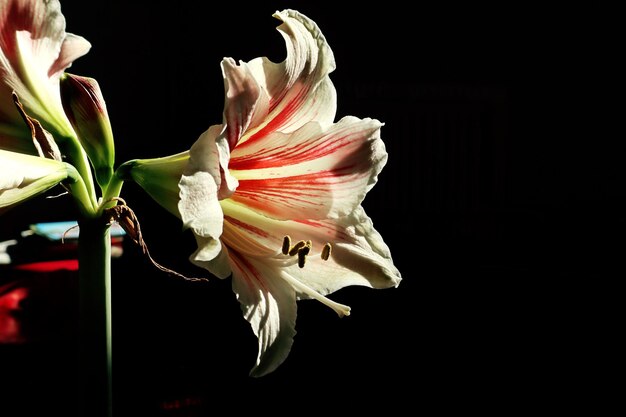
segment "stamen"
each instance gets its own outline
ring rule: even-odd
[[[328,260],[332,252],[332,244],[327,242],[324,246],[321,253],[321,257],[324,261]]]
[[[293,256],[297,254],[299,250],[305,246],[306,246],[306,242],[302,240],[298,242],[289,250],[288,254],[291,256]]]
[[[298,266],[302,269],[305,265],[306,255],[308,255],[312,247],[307,245],[300,249],[297,254],[298,254]]]
[[[282,252],[285,256],[286,255],[289,253],[291,245],[291,240],[290,236],[286,235],[285,234],[283,241],[282,248]]]
[[[310,287],[306,285],[300,281],[287,274],[282,274],[283,278],[292,285],[295,290],[301,293],[305,294],[331,308],[341,317],[350,315],[351,308],[349,306],[335,302],[322,295]]]

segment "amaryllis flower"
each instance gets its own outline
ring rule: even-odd
[[[107,189],[111,178],[114,159],[113,139],[104,101],[95,80],[63,73],[75,60],[88,52],[91,46],[85,38],[65,32],[65,20],[58,0],[0,0],[0,150],[52,159],[70,163],[79,175],[68,184],[72,195],[83,213],[90,217],[96,212],[99,204],[93,179],[93,171],[103,192]],[[16,198],[20,196],[32,196],[22,191],[11,194]],[[27,188],[33,191],[41,192],[40,186]],[[65,80],[63,91],[60,85],[61,78]],[[47,182],[54,176],[45,176]],[[3,158],[12,155],[4,153]],[[81,183],[80,187],[71,184]],[[16,199],[12,205],[20,202]],[[20,170],[15,175],[22,175]]]
[[[388,247],[360,205],[388,159],[380,134],[382,122],[348,116],[335,123],[336,93],[329,76],[335,67],[334,55],[315,22],[294,10],[285,10],[273,15],[283,22],[278,28],[287,44],[287,58],[279,64],[263,58],[237,63],[228,57],[222,61],[226,97],[222,124],[213,126],[203,133],[189,151],[166,158],[132,161],[121,170],[122,175],[130,176],[171,212],[178,215],[195,236],[198,248],[189,259],[221,279],[232,275],[233,287],[243,311],[259,341],[258,359],[250,374],[260,376],[275,370],[287,357],[295,336],[296,303],[297,299],[316,299],[342,316],[349,315],[350,308],[327,298],[328,294],[350,285],[384,288],[397,286],[402,278],[393,263]],[[175,209],[172,203],[174,181],[167,176],[179,177],[179,202]]]
[[[58,0],[0,0],[0,149],[36,154],[29,130],[16,109],[11,94],[16,93],[29,116],[40,121],[45,129],[53,133],[58,141],[77,141],[76,135],[63,110],[59,87],[59,79],[65,69],[69,67],[74,60],[88,52],[91,46],[84,38],[65,32],[65,19],[61,12]]]

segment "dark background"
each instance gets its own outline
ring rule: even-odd
[[[220,62],[224,56],[246,61],[265,55],[277,62],[284,58],[284,44],[271,13],[290,6],[311,17],[321,28],[335,54],[338,69],[330,75],[338,92],[338,116],[374,117],[386,123],[381,132],[389,154],[388,163],[363,205],[389,246],[404,279],[397,289],[345,288],[330,297],[353,307],[351,317],[341,319],[316,301],[299,302],[296,340],[289,358],[276,372],[258,380],[246,376],[256,357],[256,341],[230,289],[230,280],[196,284],[179,281],[156,271],[132,244],[114,265],[114,408],[142,415],[210,415],[218,406],[273,411],[304,409],[383,410],[391,415],[407,408],[508,413],[534,410],[548,399],[551,405],[598,406],[587,387],[600,383],[594,370],[604,368],[612,333],[606,322],[617,312],[609,287],[624,276],[623,260],[626,205],[623,132],[612,129],[619,112],[610,99],[618,97],[612,44],[616,31],[610,10],[551,9],[526,3],[509,9],[490,5],[441,3],[437,6],[388,1],[376,6],[336,9],[337,2],[305,1],[212,4],[200,11],[194,2],[111,1],[89,4],[64,1],[68,30],[92,41],[92,50],[67,71],[97,78],[106,99],[116,141],[117,162],[172,154],[187,149],[209,125],[220,123],[224,96]],[[122,195],[138,216],[153,257],[166,266],[195,277],[203,273],[186,262],[195,245],[190,234],[134,184],[125,184]],[[35,378],[17,377],[25,391],[71,409],[73,381],[59,393],[54,387],[58,374],[72,375],[73,345],[57,337],[54,343],[14,352],[20,360],[12,369],[26,369]],[[35,220],[67,219],[67,201],[36,199],[2,217],[2,234],[19,231]]]

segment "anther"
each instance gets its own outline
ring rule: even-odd
[[[289,253],[291,245],[291,241],[290,236],[286,235],[285,234],[283,241],[282,248],[282,252],[285,256],[286,255]]]
[[[321,253],[321,257],[324,261],[328,260],[332,252],[332,246],[331,244],[327,242],[324,246]]]
[[[306,242],[302,240],[298,242],[292,247],[291,248],[288,253],[291,256],[293,256],[298,253],[298,251],[302,248],[306,246]]]
[[[311,246],[303,246],[298,252],[298,256],[305,256],[309,254],[311,249]]]
[[[297,252],[298,256],[298,265],[301,269],[305,266],[306,256],[309,254],[311,247],[306,245],[303,247]]]

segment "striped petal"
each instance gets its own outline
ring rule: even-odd
[[[238,146],[247,146],[261,140],[267,135],[275,131],[292,132],[309,122],[316,121],[325,126],[333,122],[336,110],[336,92],[328,74],[335,69],[334,56],[323,35],[315,23],[305,16],[292,9],[274,13],[275,17],[283,22],[278,28],[287,45],[287,58],[281,63],[274,63],[265,58],[257,58],[247,63],[247,71],[256,80],[256,84],[264,94],[264,102],[256,112],[265,111],[264,117],[255,118],[239,141]],[[227,98],[226,108],[230,107]]]
[[[13,105],[10,92],[15,91],[31,116],[42,121],[46,129],[64,136],[73,136],[73,130],[63,111],[59,89],[59,78],[62,72],[71,65],[74,60],[88,52],[91,45],[83,37],[65,33],[65,18],[61,13],[59,0],[0,0],[0,145],[5,149],[28,148],[15,142],[19,139],[1,133],[10,131],[12,126],[20,127],[23,123]]]
[[[258,354],[256,363],[250,373],[252,376],[259,377],[272,372],[285,360],[289,353],[296,333],[295,324],[297,311],[295,290],[281,278],[279,270],[257,260],[240,256],[236,252],[231,252],[230,259],[233,270],[232,281],[233,289],[240,303],[244,317],[250,324],[254,333],[258,339]]]
[[[322,219],[346,216],[357,207],[377,180],[377,176],[386,163],[387,155],[380,134],[381,123],[376,120],[346,117],[326,129],[316,123],[310,123],[290,134],[275,133],[266,137],[264,142],[247,147],[243,153],[238,146],[232,152],[229,166],[231,174],[239,180],[239,185],[232,199],[270,217],[278,219]]]
[[[269,99],[266,92],[259,84],[252,74],[248,65],[243,62],[238,66],[233,59],[227,58],[222,61],[222,69],[224,80],[226,98],[224,112],[224,123],[226,127],[226,136],[231,149],[235,147],[250,125],[258,125],[267,114],[269,105]]]

